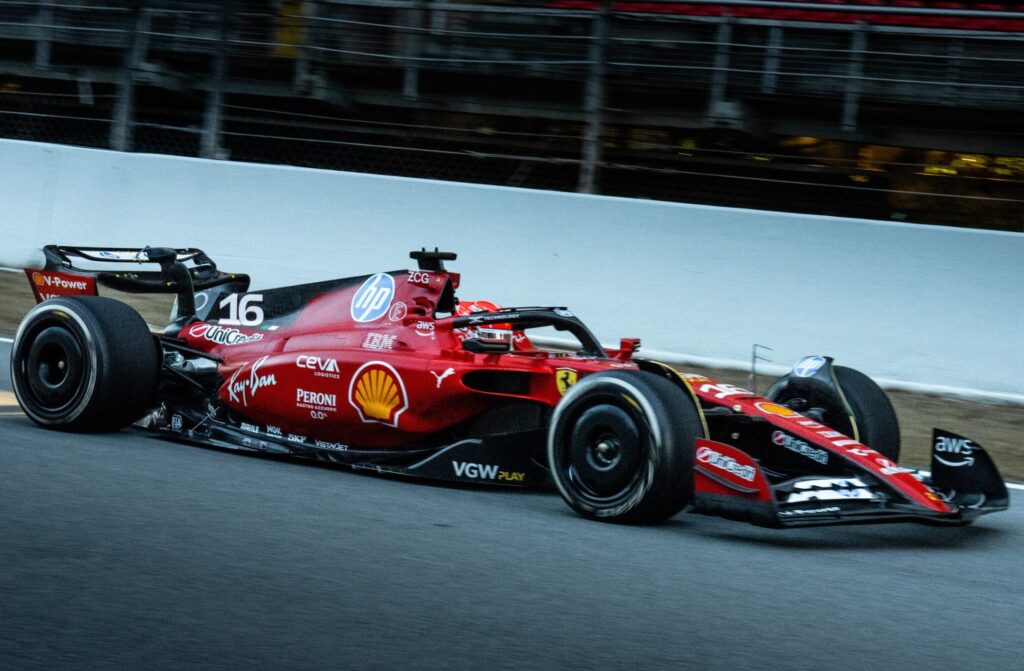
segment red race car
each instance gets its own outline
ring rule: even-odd
[[[219,447],[295,455],[374,471],[439,480],[530,487],[550,485],[582,516],[605,521],[651,523],[689,510],[774,527],[898,521],[961,524],[1009,506],[1005,484],[984,448],[965,437],[935,430],[930,474],[899,466],[899,428],[885,393],[863,374],[819,356],[805,358],[762,397],[735,386],[635,357],[640,340],[624,338],[617,349],[606,349],[573,313],[562,307],[501,308],[485,302],[458,303],[459,275],[444,269],[455,253],[414,251],[417,269],[250,292],[248,276],[223,273],[201,250],[157,248],[138,250],[47,246],[45,268],[26,271],[39,301],[20,324],[12,351],[12,382],[24,413],[42,427],[72,431],[112,431],[131,425],[178,440]],[[175,293],[178,299],[170,323],[157,334],[126,304],[96,295],[98,284],[125,291]],[[540,348],[535,329],[548,328],[574,337],[576,349]],[[160,269],[142,270],[136,264],[157,264]]]

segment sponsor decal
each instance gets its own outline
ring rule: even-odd
[[[859,442],[820,423],[800,415],[796,420],[797,424],[812,430],[819,436],[827,440],[830,445],[839,448],[846,448],[850,446],[857,446],[864,447]]]
[[[557,388],[560,394],[564,396],[568,389],[578,381],[578,373],[575,369],[567,368],[557,368],[555,372],[555,379]]]
[[[431,273],[424,271],[409,271],[407,280],[409,283],[424,286],[429,286],[431,279]]]
[[[353,376],[350,384],[348,396],[349,403],[356,409],[363,423],[379,423],[398,428],[400,415],[409,407],[408,398],[402,378],[391,364],[380,361],[371,361],[361,366]]]
[[[392,307],[388,315],[389,320],[395,322],[403,320],[407,315],[408,311],[407,306],[404,302],[398,302]]]
[[[98,254],[100,257],[110,259],[118,259],[122,257],[112,252],[108,251],[100,251]]]
[[[420,320],[416,322],[415,329],[415,333],[419,336],[429,337],[433,338],[435,335],[435,324],[431,321]]]
[[[265,387],[276,386],[277,382],[274,373],[261,375],[259,371],[270,356],[264,356],[254,362],[241,366],[231,377],[228,384],[229,399],[234,403],[240,403],[247,408],[249,398],[255,398],[259,390]],[[248,377],[242,374],[249,365],[249,372]]]
[[[826,362],[825,358],[821,356],[810,356],[803,358],[794,365],[793,372],[795,376],[804,378],[813,376]]]
[[[803,441],[797,438],[778,430],[772,433],[771,438],[772,442],[798,454],[821,464],[828,464],[828,452],[814,447]]]
[[[246,334],[234,328],[225,328],[205,323],[199,323],[192,326],[188,331],[189,335],[194,338],[202,338],[215,343],[227,345],[238,345],[258,341],[263,339],[263,334],[259,333]]]
[[[706,380],[710,379],[703,375],[695,373],[683,373],[679,375],[685,380],[690,381],[694,381]]]
[[[301,435],[293,434],[288,434],[287,439],[288,442],[298,443],[300,444],[305,443],[306,437]]]
[[[553,312],[557,315],[568,318],[574,317],[574,313],[566,309],[560,308],[556,308]]]
[[[377,333],[368,333],[365,338],[361,346],[365,349],[380,351],[388,351],[393,349],[393,345],[397,337],[396,335],[388,335]]]
[[[768,402],[756,402],[755,406],[764,413],[771,414],[782,417],[792,418],[801,416],[799,413],[785,406],[779,404]]]
[[[830,507],[826,507],[814,509],[794,509],[781,511],[777,514],[781,517],[785,517],[809,515],[830,514],[841,512],[841,508],[837,506],[832,506]]]
[[[747,482],[753,482],[756,476],[757,470],[752,466],[742,465],[733,458],[723,454],[705,445],[697,449],[696,456],[696,460],[700,463],[706,464],[720,470],[735,476]]]
[[[69,279],[57,274],[45,274],[38,272],[33,272],[32,277],[33,283],[40,287],[45,287],[60,291],[87,291],[89,288],[89,283],[83,280],[73,279]]]
[[[241,430],[248,431],[254,433],[259,433],[260,431],[259,426],[250,423],[242,422],[240,425]]]
[[[456,476],[477,479],[510,482],[523,482],[525,479],[525,472],[519,472],[507,471],[499,470],[499,465],[491,465],[452,461],[452,465]]]
[[[183,417],[179,414],[174,414],[171,418],[170,425],[172,430],[177,431],[181,431],[183,424]]]
[[[699,386],[700,393],[711,394],[718,399],[722,399],[739,395],[753,395],[750,391],[740,387],[725,383],[709,383]]]
[[[903,473],[909,473],[913,472],[912,469],[901,467],[894,462],[884,457],[877,457],[875,460],[877,464],[881,467],[880,474],[888,476]]]
[[[279,437],[283,437],[282,431],[279,427],[271,425],[267,425],[267,433],[271,435]]]
[[[305,355],[299,355],[296,360],[296,366],[300,368],[313,371],[314,376],[336,379],[340,379],[340,373],[337,360],[332,358],[323,358],[315,356]]]
[[[941,463],[953,467],[973,466],[975,460],[972,453],[976,447],[970,439],[956,438],[949,436],[938,436],[934,446],[935,459]],[[939,453],[946,455],[941,457]]]
[[[387,313],[391,305],[395,292],[395,284],[392,276],[385,273],[378,273],[367,278],[353,296],[350,311],[353,320],[360,323],[370,322],[379,319]]]
[[[430,372],[435,376],[437,383],[437,389],[440,389],[442,383],[445,378],[455,373],[453,368],[449,367],[444,371],[440,374],[434,371]]]
[[[789,494],[785,503],[797,503],[820,500],[871,500],[875,497],[861,478],[831,478],[800,481],[794,484],[794,489],[799,490]]]
[[[337,399],[336,394],[309,391],[298,388],[296,391],[296,407],[311,410],[311,416],[315,419],[323,419],[327,416],[322,413],[331,412],[337,411]]]
[[[349,449],[348,445],[319,440],[314,440],[314,446],[320,449],[345,452]]]

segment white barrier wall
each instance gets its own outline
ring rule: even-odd
[[[42,244],[196,246],[205,249],[223,269],[251,273],[256,288],[409,267],[408,251],[426,245],[460,253],[450,268],[463,273],[462,297],[492,300],[505,305],[565,304],[582,317],[605,343],[622,336],[642,336],[645,354],[659,353],[675,360],[745,365],[754,342],[774,348],[772,361],[788,365],[806,353],[825,353],[876,378],[901,386],[1024,402],[1024,235],[1018,234],[722,208],[140,154],[129,154],[14,141],[0,141],[0,265],[22,266]]]

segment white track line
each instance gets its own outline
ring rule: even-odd
[[[13,339],[4,337],[0,337],[0,342],[10,343],[14,343]]]

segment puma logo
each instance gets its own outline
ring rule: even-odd
[[[455,373],[454,369],[449,367],[443,372],[439,374],[439,373],[432,371],[431,372],[437,380],[437,388],[440,389],[443,380],[447,377]]]

